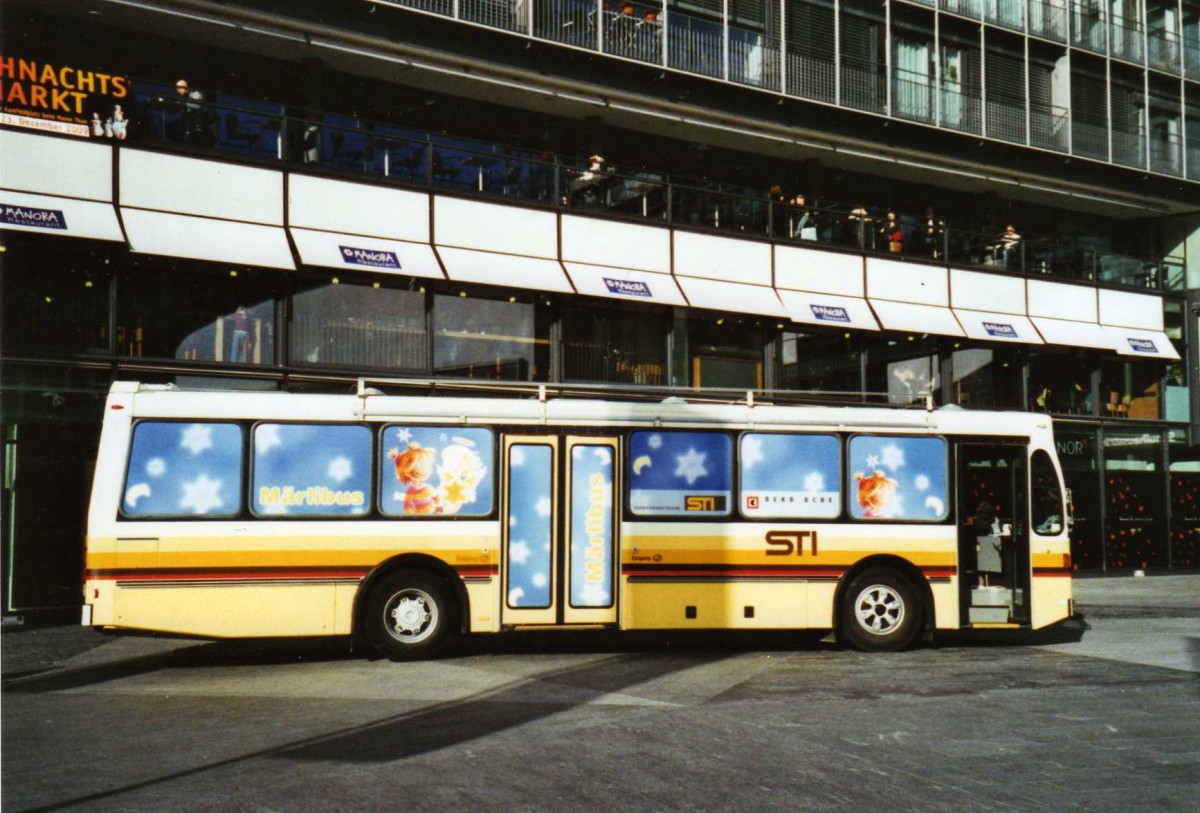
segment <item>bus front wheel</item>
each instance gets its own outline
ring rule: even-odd
[[[876,567],[863,572],[850,583],[842,605],[841,632],[851,646],[864,651],[895,651],[907,647],[915,638],[921,627],[921,608],[916,590],[910,581],[894,570],[884,567]]]
[[[437,578],[423,572],[412,570],[401,570],[384,578],[370,593],[365,616],[369,639],[380,654],[393,660],[413,660],[431,657],[443,647],[454,628],[454,609],[445,585]]]

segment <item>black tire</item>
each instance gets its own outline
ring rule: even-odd
[[[909,579],[889,567],[875,567],[865,571],[853,579],[843,597],[840,618],[840,631],[845,640],[856,649],[869,652],[897,651],[911,645],[921,628],[923,613],[917,590]]]
[[[365,605],[363,619],[367,639],[379,654],[392,660],[403,661],[431,658],[441,650],[457,629],[457,609],[444,582],[435,576],[419,570],[400,570],[385,577],[372,588]]]

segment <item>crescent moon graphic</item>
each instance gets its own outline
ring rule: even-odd
[[[644,455],[635,459],[632,466],[635,475],[639,475],[642,473],[642,469],[653,464],[649,455]]]
[[[125,496],[125,502],[130,508],[135,507],[140,498],[151,496],[151,491],[150,486],[144,482],[133,486],[128,489]]]

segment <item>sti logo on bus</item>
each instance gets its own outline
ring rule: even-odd
[[[810,307],[816,319],[823,321],[828,321],[850,324],[851,320],[845,308],[833,306],[829,306],[810,303]]]
[[[984,329],[989,335],[1002,338],[1006,338],[1017,339],[1018,335],[1014,327],[1010,324],[984,321],[982,325]]]
[[[652,297],[652,293],[647,283],[640,281],[634,281],[620,280],[609,278],[603,278],[604,283],[609,291],[614,294],[643,297]]]
[[[1127,337],[1127,341],[1133,350],[1140,353],[1146,353],[1157,354],[1157,349],[1153,341],[1146,339],[1142,339]]]
[[[724,512],[726,509],[726,497],[723,495],[687,495],[685,498],[685,510],[691,512],[695,511],[718,512]]]
[[[5,204],[0,204],[0,222],[16,226],[63,230],[67,229],[63,211]]]
[[[803,556],[803,546],[806,539],[810,541],[812,556],[817,554],[818,535],[817,531],[767,531],[765,539],[767,545],[766,556]]]
[[[397,270],[401,270],[402,266],[396,254],[389,251],[380,251],[344,246],[339,246],[345,263],[358,265]]]

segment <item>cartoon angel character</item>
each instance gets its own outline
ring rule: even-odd
[[[453,443],[442,450],[438,472],[440,479],[438,494],[442,508],[445,513],[457,513],[463,505],[474,502],[477,498],[476,489],[486,474],[487,469],[475,449],[472,440],[455,437]]]
[[[403,453],[395,448],[388,451],[388,457],[394,461],[396,476],[399,481],[407,487],[404,497],[403,510],[405,514],[420,515],[440,513],[443,508],[436,488],[426,482],[433,473],[437,455],[434,449],[422,447],[419,443],[411,442]]]
[[[870,476],[866,476],[861,472],[856,472],[854,477],[858,484],[858,501],[863,510],[863,517],[886,517],[885,510],[897,491],[897,482],[893,479],[886,477],[883,471],[875,470]]]

